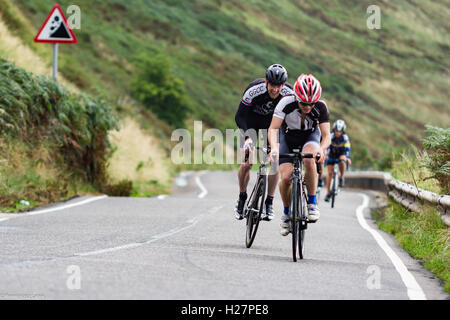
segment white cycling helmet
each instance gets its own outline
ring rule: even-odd
[[[338,119],[340,120],[336,120],[333,125],[333,130],[340,131],[345,131],[346,129],[346,125],[344,120]]]

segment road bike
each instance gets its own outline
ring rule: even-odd
[[[331,182],[330,194],[331,196],[331,208],[334,208],[335,200],[335,198],[338,194],[340,190],[338,186],[338,163],[346,161],[347,160],[338,159],[334,164],[332,181]],[[348,164],[347,162],[347,166],[348,168]]]
[[[296,262],[298,258],[302,260],[304,256],[305,240],[305,231],[309,222],[307,215],[308,211],[307,204],[307,199],[306,184],[304,180],[303,165],[302,160],[306,158],[314,158],[313,154],[307,154],[301,153],[299,149],[293,149],[293,153],[280,154],[278,158],[288,158],[294,160],[294,168],[291,180],[292,180],[292,185],[290,203],[290,229],[292,236],[292,251],[293,261]],[[317,162],[320,157],[319,155],[316,159]]]
[[[257,177],[255,185],[247,202],[244,208],[244,216],[246,219],[246,247],[250,248],[255,238],[258,228],[260,220],[262,220],[262,216],[264,207],[264,201],[266,192],[267,180],[266,168],[267,162],[267,154],[270,153],[270,149],[258,147],[256,147],[256,150],[263,151],[264,156],[257,173]]]

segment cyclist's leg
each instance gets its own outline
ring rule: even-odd
[[[280,193],[283,203],[284,208],[289,207],[290,203],[291,181],[292,174],[293,170],[293,159],[280,158],[278,162],[279,166],[279,171],[281,179],[279,186]],[[290,153],[292,151],[286,140],[285,135],[281,129],[279,133],[280,138],[279,151],[280,154],[286,153]]]
[[[252,166],[252,164],[246,163],[242,163],[238,171],[239,189],[241,193],[242,193],[246,192],[250,177],[250,173]]]
[[[303,160],[304,165],[305,169],[305,181],[307,189],[308,218],[310,222],[314,222],[318,220],[320,216],[316,195],[317,183],[317,169],[316,160],[313,158],[308,158]],[[310,153],[315,154],[320,151],[320,130],[316,130],[311,133],[308,138],[302,149],[302,153]]]
[[[316,204],[315,198],[317,186],[317,178],[318,180],[316,160],[313,158],[303,159],[305,170],[305,180],[308,192],[309,199],[307,203],[312,203]],[[316,128],[309,136],[304,144],[302,148],[302,153],[310,153],[315,154],[320,151],[320,130]]]
[[[289,162],[281,163],[279,168],[281,179],[279,186],[279,188],[283,204],[283,212],[280,217],[281,218],[280,231],[281,236],[287,236],[290,231],[290,223],[289,225],[290,217],[289,219],[291,189],[292,187],[291,179],[293,171],[293,164]],[[280,151],[280,153],[286,153],[281,151]],[[283,158],[279,161],[284,160]]]
[[[248,158],[249,159],[245,160],[245,152],[243,148],[246,134],[256,141],[256,131],[253,129],[249,129],[245,133],[241,135],[240,144],[241,142],[241,155],[242,163],[238,171],[239,192],[239,196],[234,212],[235,218],[239,220],[243,219],[243,211],[247,197],[247,188],[250,178],[250,172],[252,167],[253,159],[253,155],[254,154],[250,153]]]
[[[245,136],[249,136],[256,144],[257,131],[253,128],[249,128],[245,133],[241,134],[240,139],[240,147],[242,163],[238,171],[239,190],[242,193],[246,192],[250,177],[250,172],[252,168],[253,160],[253,153],[249,153],[248,160],[245,159],[245,151],[243,148],[245,140]],[[253,124],[254,122],[249,120],[249,124]]]
[[[291,179],[293,171],[293,164],[289,162],[285,162],[287,163],[280,164],[280,172],[281,180],[279,186],[280,193],[284,208],[289,207],[290,203],[291,183]]]
[[[340,155],[339,158],[339,159],[344,161],[339,162],[338,167],[339,165],[340,177],[342,178],[344,177],[346,166],[346,159],[345,155]]]
[[[327,170],[326,184],[327,190],[328,195],[330,192],[331,187],[331,183],[333,176],[333,172],[335,160],[330,158],[328,159]]]
[[[339,158],[340,160],[344,160],[338,163],[340,173],[339,178],[339,186],[340,188],[344,187],[344,177],[346,166],[346,159],[345,155],[340,155]]]
[[[268,182],[267,190],[267,194],[268,192],[265,202],[266,211],[265,209],[266,216],[263,220],[272,220],[274,216],[273,205],[273,201],[275,193],[279,178],[279,173],[277,172],[274,174],[269,174],[267,178],[267,184]]]
[[[274,164],[272,164],[268,175],[268,189],[267,196],[272,198],[274,197],[279,178],[278,166]],[[267,147],[268,145],[268,128],[270,125],[272,119],[272,115],[268,117],[264,117],[260,122],[261,129],[259,130],[260,134],[261,132],[262,138],[260,141],[262,141],[266,144],[262,147]]]
[[[303,161],[305,169],[305,180],[309,195],[316,194],[318,174],[317,173],[317,167],[315,159],[304,159]],[[317,153],[320,148],[320,146],[314,142],[307,142],[304,146],[302,150],[303,153]]]

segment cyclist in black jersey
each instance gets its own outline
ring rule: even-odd
[[[248,159],[243,162],[238,172],[238,176],[240,193],[235,210],[235,217],[239,220],[243,219],[243,210],[247,195],[246,191],[250,177],[250,171],[252,167],[252,148],[257,141],[258,131],[262,130],[263,140],[267,141],[267,130],[270,125],[275,107],[281,98],[293,94],[293,87],[288,83],[286,83],[288,75],[286,70],[281,64],[272,64],[266,71],[266,77],[257,79],[250,83],[245,90],[235,117],[236,123],[241,133],[241,146],[243,153],[247,155]],[[272,170],[268,178],[268,195],[265,202],[265,220],[269,221],[273,219],[273,210],[272,203],[279,177],[279,173]]]
[[[330,130],[329,113],[325,102],[320,100],[322,88],[319,81],[312,75],[301,74],[294,85],[294,95],[283,97],[276,107],[269,131],[269,143],[272,151],[269,155],[270,160],[274,161],[273,153],[291,153],[293,149],[300,149],[304,153],[313,153],[315,158],[319,153],[320,157],[318,162],[322,164],[325,159],[325,151],[330,144]],[[284,207],[284,214],[282,215],[281,234],[285,237],[289,232],[289,213],[291,178],[293,170],[292,159],[279,159],[279,170],[281,175],[280,192]],[[314,159],[304,159],[305,178],[308,194],[308,218],[310,222],[316,222],[320,215],[316,197],[317,181],[318,177],[316,164]]]

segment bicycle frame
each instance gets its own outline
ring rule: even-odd
[[[297,262],[297,253],[300,259],[303,259],[304,251],[304,243],[305,231],[307,228],[308,220],[306,215],[307,211],[306,190],[306,186],[303,173],[303,158],[313,158],[312,154],[302,154],[299,149],[294,149],[293,153],[285,154],[279,154],[280,158],[290,158],[294,160],[294,169],[292,175],[292,186],[290,204],[290,208],[291,214],[290,219],[292,238],[293,261]]]

